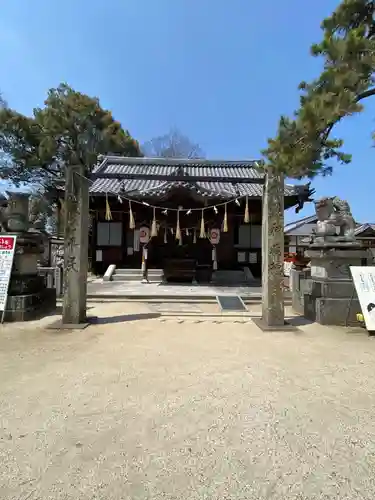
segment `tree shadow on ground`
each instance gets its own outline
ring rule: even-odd
[[[110,324],[142,320],[159,318],[162,315],[158,313],[136,313],[132,314],[128,314],[117,316],[104,317],[92,318],[92,320],[89,318],[90,323],[95,324]]]

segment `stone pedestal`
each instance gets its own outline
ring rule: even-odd
[[[354,266],[361,266],[369,257],[368,251],[364,249],[357,243],[335,246],[323,247],[311,246],[305,254],[311,259],[311,278],[305,290],[303,304],[304,314],[306,318],[324,325],[339,325],[344,326],[356,323],[356,315],[361,309],[356,294],[349,267]]]
[[[4,315],[4,321],[22,321],[35,319],[56,309],[56,291],[45,287],[44,277],[38,275],[37,262],[44,250],[41,235],[36,232],[27,232],[28,226],[28,194],[20,193],[9,193],[10,199],[6,214],[8,233],[4,234],[16,235],[17,239],[14,260],[8,292],[7,306]]]

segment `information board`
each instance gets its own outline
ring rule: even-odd
[[[16,236],[0,236],[0,311],[4,311],[6,306],[8,291],[12,268],[14,257],[16,242]]]
[[[365,323],[366,329],[369,331],[375,331],[375,266],[350,266],[350,269],[354,284],[361,307]]]

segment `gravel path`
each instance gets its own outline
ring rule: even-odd
[[[366,336],[312,325],[303,327],[300,333],[263,333],[250,323],[177,322],[146,319],[142,320],[94,325],[83,331],[61,333],[32,325],[28,328],[4,327],[0,333],[0,496],[1,500],[94,499],[161,499],[212,500],[373,499],[375,495],[375,341]],[[92,312],[104,316],[118,315],[124,311],[124,304],[104,304]]]

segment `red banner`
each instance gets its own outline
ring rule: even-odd
[[[5,237],[0,237],[0,250],[12,250],[14,247],[15,237],[13,236],[7,237],[9,236],[3,236]]]

